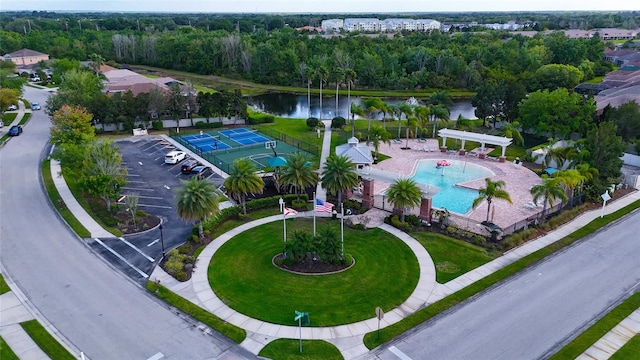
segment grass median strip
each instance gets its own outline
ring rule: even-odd
[[[615,353],[610,358],[610,360],[626,360],[636,358],[638,358],[640,353],[640,334],[638,334],[633,337],[623,346]]]
[[[73,355],[63,346],[36,320],[31,320],[26,322],[20,323],[22,327],[43,352],[53,360],[73,360],[77,358]]]
[[[15,354],[2,337],[0,337],[0,359],[5,360],[20,360],[18,356]]]
[[[87,238],[91,236],[90,232],[77,220],[68,208],[59,194],[53,182],[50,166],[50,160],[45,160],[42,165],[42,175],[44,184],[49,197],[53,205],[65,221],[77,235],[83,238]]]
[[[237,343],[241,343],[246,337],[246,331],[236,326],[226,322],[218,317],[183,298],[167,289],[167,288],[152,281],[148,281],[146,285],[147,290],[166,302],[199,321],[226,336]]]
[[[11,290],[1,274],[0,275],[0,295],[8,292],[11,291]]]
[[[279,339],[271,342],[262,349],[258,355],[265,358],[281,360],[306,359],[342,360],[343,357],[338,349],[332,344],[325,341],[317,340],[302,340],[302,354],[300,351],[300,341],[295,339]]]
[[[596,231],[606,225],[626,215],[640,207],[640,201],[637,201],[613,213],[594,220],[585,226],[550,245],[535,252],[513,263],[445,298],[431,305],[416,312],[402,320],[381,330],[379,339],[376,332],[372,332],[365,335],[364,342],[368,348],[372,349],[388,341],[414,327],[430,319],[440,313],[456,305],[487,288],[556,252],[572,244],[576,241]]]
[[[548,359],[552,360],[575,359],[606,334],[623,320],[640,307],[640,293],[635,293],[624,301],[619,305],[600,319],[588,329],[579,335],[562,349]],[[633,357],[620,357],[620,359],[630,359]],[[640,352],[635,352],[636,358]]]

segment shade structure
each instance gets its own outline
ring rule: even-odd
[[[287,160],[284,158],[280,156],[274,156],[276,157],[271,157],[267,159],[267,162],[269,166],[274,167],[278,167],[283,166],[287,164]]]
[[[451,164],[450,162],[444,159],[443,160],[439,160],[437,163],[437,168],[441,168],[442,170],[442,176],[444,175],[444,171],[445,167],[450,166]]]

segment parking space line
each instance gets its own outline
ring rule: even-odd
[[[161,200],[165,198],[161,197],[145,196],[138,195],[137,197],[143,199],[141,198],[146,199],[154,199]],[[128,194],[120,194],[120,196],[123,196]]]
[[[143,256],[148,260],[151,262],[154,262],[154,259],[150,257],[144,253],[138,248],[132,244],[122,237],[119,237],[120,240],[130,247]]]
[[[404,360],[412,360],[412,359],[394,346],[390,346],[392,347],[389,347],[389,351],[391,352],[399,358],[399,359]]]
[[[146,151],[151,148],[155,147],[157,144],[154,144],[144,149],[142,149],[142,151]]]
[[[138,188],[130,187],[122,187],[122,189],[130,190],[141,191],[156,191],[153,189]]]
[[[126,264],[137,272],[142,276],[146,278],[150,277],[145,273],[139,269],[134,266],[118,253],[114,250],[109,247],[97,238],[94,238],[95,241],[102,246],[111,253],[117,257]]]
[[[155,240],[148,244],[147,247],[149,247],[159,242],[161,240],[159,239],[155,239]]]
[[[172,207],[170,206],[151,205],[148,204],[138,204],[139,207],[148,207],[157,208],[172,209]]]
[[[151,357],[146,360],[158,360],[164,357],[164,354],[161,352],[159,352],[155,354]]]
[[[133,177],[138,177],[141,175],[137,174],[133,174],[129,173],[125,176],[130,177],[130,176]]]

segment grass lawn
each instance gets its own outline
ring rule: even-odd
[[[31,320],[26,322],[20,323],[22,327],[43,352],[48,355],[51,359],[58,360],[67,360],[65,359],[73,360],[77,358],[73,355],[63,346],[36,320]]]
[[[640,293],[635,293],[611,311],[605,315],[588,329],[579,335],[562,349],[548,359],[550,360],[575,359],[608,332],[628,316],[640,307]],[[619,359],[632,359],[635,357],[622,357]],[[636,352],[636,359],[638,359],[637,354],[640,354],[640,352]]]
[[[1,274],[0,275],[0,295],[8,292],[11,291],[11,290]]]
[[[165,287],[149,280],[146,285],[147,290],[168,303],[197,320],[228,337],[236,343],[241,343],[246,337],[246,331],[221,319],[187,300],[172,292]]]
[[[16,119],[17,115],[17,113],[5,113],[1,118],[6,126],[8,126]]]
[[[0,359],[5,360],[19,360],[18,356],[12,351],[2,337],[0,337]]]
[[[414,232],[409,234],[416,239],[428,252],[435,264],[436,268],[436,281],[441,284],[445,283],[502,255],[500,252],[488,250],[468,243],[439,234],[427,232]]]
[[[300,344],[299,340],[291,339],[277,339],[268,344],[262,349],[258,355],[265,358],[277,360],[299,360],[312,359],[339,360],[343,358],[339,350],[332,344],[328,342],[319,340],[302,340],[302,354],[300,351]]]
[[[60,196],[53,182],[50,166],[50,160],[45,160],[42,165],[42,176],[46,191],[53,205],[65,221],[73,230],[77,235],[83,238],[87,238],[91,236],[91,234],[74,216],[68,208]]]
[[[105,229],[116,236],[122,236],[122,232],[116,228],[118,220],[111,215],[107,209],[106,205],[101,201],[96,201],[85,198],[83,191],[78,183],[72,178],[66,177],[65,179],[69,188],[80,205],[90,214],[93,219]],[[112,208],[116,206],[116,204],[112,204]]]
[[[613,360],[625,360],[632,359],[636,358],[636,359],[640,357],[640,334],[637,334],[633,337],[621,348],[608,359]]]
[[[416,257],[402,241],[379,229],[362,231],[345,228],[345,253],[351,254],[357,262],[353,267],[341,273],[329,275],[299,275],[286,272],[272,265],[272,257],[283,251],[282,229],[283,225],[279,220],[247,231],[231,239],[218,250],[208,268],[209,282],[219,298],[236,310],[251,317],[276,324],[295,325],[294,310],[303,311],[310,313],[311,326],[330,326],[350,323],[374,317],[376,305],[388,312],[406,300],[417,284],[419,269]],[[295,230],[312,231],[312,219],[295,218],[287,222],[288,239],[292,237]],[[317,219],[318,227],[330,226],[340,235],[339,222],[328,219]]]
[[[381,330],[379,338],[376,331],[365,334],[364,339],[365,344],[370,350],[388,341],[410,329],[428,320],[502,280],[534,264],[552,254],[563,249],[608,224],[626,215],[640,207],[640,201],[637,201],[615,212],[596,219],[579,229],[552,244],[508,265],[501,269],[479,280],[435,303],[412,314],[398,322]],[[570,358],[574,360],[575,356]]]
[[[24,113],[22,118],[19,123],[19,125],[23,125],[26,124],[29,119],[30,119],[31,113]]]

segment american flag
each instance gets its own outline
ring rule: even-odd
[[[284,207],[284,216],[286,217],[291,215],[295,215],[299,212],[294,209]]]
[[[330,213],[332,212],[332,208],[334,205],[328,202],[320,200],[321,199],[316,199],[315,210],[315,211],[320,212],[325,212]]]

